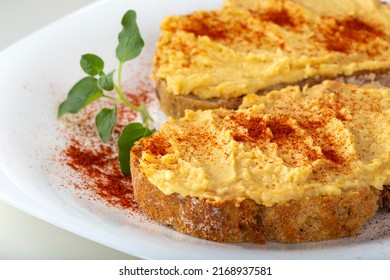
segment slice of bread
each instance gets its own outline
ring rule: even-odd
[[[217,97],[205,99],[200,98],[192,94],[184,95],[176,95],[169,91],[165,81],[159,80],[156,83],[156,93],[160,103],[160,107],[163,112],[169,116],[177,118],[183,117],[186,109],[193,110],[202,110],[223,108],[232,109],[238,109],[242,102],[243,96],[231,98],[217,98]],[[370,84],[374,84],[379,86],[390,87],[390,70],[379,70],[377,71],[360,71],[350,76],[340,75],[342,76],[333,77],[333,80],[357,85]],[[311,86],[320,83],[325,80],[330,80],[325,77],[319,77],[306,79],[294,84],[302,88],[306,86]],[[281,89],[287,86],[287,84],[280,84],[257,92],[257,94],[262,95],[273,90]]]
[[[140,168],[139,162],[144,147],[141,140],[131,151],[131,160],[132,179],[135,198],[140,208],[151,218],[182,233],[212,241],[221,242],[243,242],[248,241],[263,244],[267,241],[275,241],[288,243],[309,242],[340,238],[356,234],[367,220],[377,212],[380,201],[380,192],[375,188],[367,187],[345,193],[340,196],[324,196],[305,199],[294,200],[269,207],[257,204],[254,200],[245,200],[237,206],[235,202],[214,203],[195,197],[185,197],[179,194],[166,195],[150,182]]]
[[[189,235],[219,242],[240,242],[247,241],[263,243],[268,240],[291,243],[317,241],[344,237],[356,234],[367,220],[375,214],[380,206],[389,206],[389,187],[383,187],[388,181],[390,161],[388,154],[390,134],[388,110],[390,105],[390,89],[382,89],[372,86],[358,86],[326,81],[319,85],[308,88],[290,87],[261,96],[247,96],[240,110],[217,109],[200,112],[187,111],[185,117],[179,120],[171,119],[157,133],[136,143],[131,152],[131,170],[135,199],[142,210],[153,219]]]
[[[188,15],[167,17],[161,25],[161,34],[156,50],[153,74],[162,109],[168,116],[183,117],[185,109],[237,108],[243,96],[249,93],[261,94],[290,85],[312,85],[327,79],[336,79],[350,83],[367,79],[389,86],[390,49],[390,6],[377,0],[355,1],[319,0],[313,5],[310,1],[300,0],[228,0],[220,10],[195,12]]]

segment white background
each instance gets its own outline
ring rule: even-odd
[[[0,201],[0,259],[133,259],[133,257],[83,238],[56,227],[20,211]],[[46,25],[96,0],[0,0],[0,51],[13,43]]]

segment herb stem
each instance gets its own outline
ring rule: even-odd
[[[102,97],[105,98],[115,101],[116,101],[118,100],[114,97],[110,96],[104,94]]]
[[[117,74],[118,72],[117,77],[117,83],[116,90],[122,100],[125,99],[124,96],[122,88],[121,78],[122,74],[123,63],[121,60],[119,63]]]
[[[118,70],[117,85],[114,85],[114,87],[118,94],[120,99],[125,105],[129,107],[133,110],[137,112],[140,112],[140,109],[136,106],[131,103],[125,98],[122,87],[121,79],[123,64],[123,62],[120,62],[118,68]]]
[[[118,71],[117,84],[113,86],[118,94],[118,95],[121,102],[133,110],[139,113],[141,113],[143,120],[143,124],[148,132],[149,128],[149,121],[153,121],[154,120],[152,118],[146,110],[146,116],[144,111],[143,113],[143,109],[142,106],[138,107],[133,104],[126,99],[122,88],[121,77],[122,73],[123,63],[121,60],[118,67]]]

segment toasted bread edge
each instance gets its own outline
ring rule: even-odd
[[[363,187],[357,190],[347,192],[339,196],[326,196],[306,198],[287,202],[268,207],[258,204],[252,200],[248,199],[238,204],[230,201],[219,203],[213,203],[194,197],[184,197],[179,194],[166,195],[150,182],[140,168],[139,162],[143,148],[142,142],[150,140],[146,138],[136,143],[131,152],[131,171],[134,196],[140,208],[149,217],[182,233],[208,240],[219,242],[243,242],[248,241],[263,244],[267,241],[277,241],[287,243],[309,242],[340,238],[355,235],[362,227],[377,211],[382,202],[381,191],[371,187]]]

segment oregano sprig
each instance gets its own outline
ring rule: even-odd
[[[99,135],[103,142],[107,143],[110,139],[117,122],[117,107],[122,104],[141,114],[142,123],[131,123],[125,126],[118,140],[119,155],[118,156],[121,170],[124,175],[130,175],[130,151],[135,142],[143,137],[150,135],[156,130],[149,128],[153,120],[143,102],[138,107],[127,100],[123,91],[122,84],[122,71],[124,63],[133,59],[139,56],[144,46],[144,42],[141,36],[136,20],[136,11],[130,10],[125,13],[122,19],[122,29],[118,36],[118,45],[116,49],[116,56],[119,62],[118,69],[116,73],[118,81],[114,82],[114,70],[107,73],[104,72],[104,60],[95,54],[86,54],[82,55],[80,62],[81,69],[89,76],[84,77],[73,86],[69,92],[66,100],[61,103],[58,109],[58,118],[67,113],[76,114],[92,102],[100,98],[106,98],[112,100],[114,104],[112,108],[104,108],[96,115],[95,122]],[[114,91],[118,94],[116,98],[111,95],[107,95],[104,91]]]

